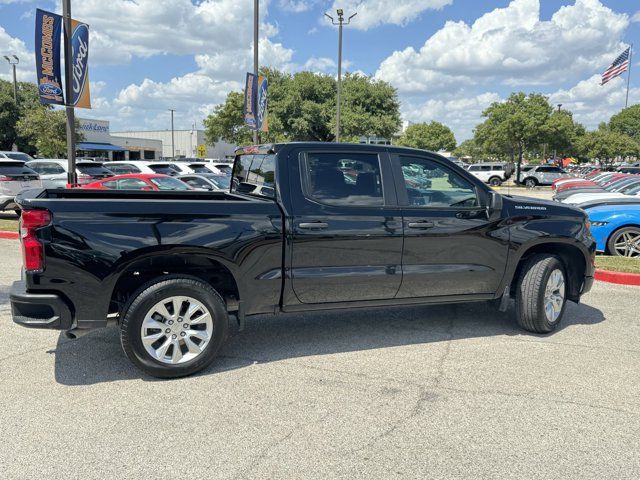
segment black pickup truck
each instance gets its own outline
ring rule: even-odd
[[[10,297],[14,322],[27,327],[57,329],[74,338],[94,328],[119,325],[123,349],[132,362],[150,375],[174,378],[196,372],[211,363],[231,330],[241,329],[248,315],[394,305],[494,301],[498,308],[506,309],[514,297],[516,320],[528,331],[543,333],[554,330],[563,316],[566,299],[577,302],[593,283],[595,244],[583,211],[552,202],[500,195],[443,157],[424,151],[386,146],[310,143],[293,143],[246,147],[237,151],[229,193],[65,190],[33,190],[20,194],[16,200],[22,210],[21,233],[24,256],[23,279],[15,284]]]

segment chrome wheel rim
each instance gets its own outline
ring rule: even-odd
[[[544,298],[544,309],[547,320],[551,323],[557,322],[562,311],[565,295],[565,281],[563,272],[559,269],[556,269],[552,271],[547,282]]]
[[[628,257],[640,257],[640,231],[636,230],[630,230],[624,232],[615,239],[614,248],[617,255]]]
[[[162,300],[153,306],[145,315],[141,328],[141,339],[146,350],[152,358],[166,364],[174,365],[187,362],[197,357],[204,351],[210,340],[213,333],[213,321],[209,310],[199,301],[191,297],[179,296],[173,296]]]

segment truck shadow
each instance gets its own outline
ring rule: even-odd
[[[486,303],[442,306],[423,306],[349,310],[297,315],[249,317],[244,331],[230,339],[214,364],[198,375],[209,375],[242,368],[250,365],[284,360],[292,358],[351,352],[480,337],[530,335],[520,329],[513,319],[513,310],[503,313],[497,312],[493,306]],[[157,380],[142,373],[129,362],[122,351],[116,327],[93,332],[77,340],[68,340],[61,334],[55,352],[55,378],[58,383],[73,386],[132,379]],[[606,320],[601,311],[586,304],[577,305],[569,303],[560,330],[577,325],[593,325]]]

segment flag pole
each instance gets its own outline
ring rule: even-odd
[[[626,96],[625,108],[629,107],[628,106],[629,94],[630,85],[630,81],[632,65],[632,58],[633,44],[631,44],[629,54],[629,61],[628,78]]]

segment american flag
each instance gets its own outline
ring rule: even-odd
[[[629,66],[629,60],[631,47],[629,47],[621,54],[617,57],[614,61],[606,70],[602,75],[601,86],[628,70]]]

